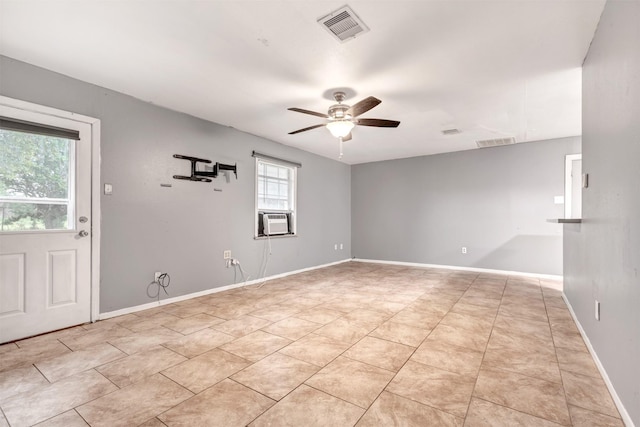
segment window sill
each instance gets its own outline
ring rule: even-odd
[[[579,218],[558,218],[556,219],[547,219],[547,222],[556,223],[581,223],[583,219]]]
[[[272,239],[291,238],[298,237],[298,235],[296,234],[286,234],[282,235],[262,236],[254,236],[254,240],[263,240]]]

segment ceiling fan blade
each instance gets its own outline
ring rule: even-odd
[[[366,98],[350,107],[347,113],[351,115],[352,117],[356,117],[370,110],[375,107],[383,101],[371,96]]]
[[[298,108],[288,108],[288,110],[301,113],[312,115],[324,118],[328,118],[330,117],[326,114]]]
[[[381,119],[367,118],[357,120],[357,125],[365,126],[380,127],[394,127],[392,128],[398,127],[400,123],[399,121]]]
[[[323,127],[326,125],[324,124],[317,124],[319,125],[315,125],[297,130],[292,132],[289,132],[289,135],[291,135],[314,129],[316,128]]]
[[[343,143],[344,142],[348,141],[352,139],[352,135],[350,132],[348,135],[342,138]]]

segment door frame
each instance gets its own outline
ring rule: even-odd
[[[91,127],[91,217],[92,221],[91,238],[90,292],[91,316],[91,322],[99,321],[100,307],[100,252],[101,230],[101,202],[100,169],[100,129],[101,123],[99,119],[94,118],[13,98],[0,95],[0,105],[22,110],[84,123]]]
[[[577,154],[570,154],[565,156],[565,184],[564,207],[564,218],[576,218],[575,213],[576,212],[572,212],[572,204],[573,200],[574,190],[572,183],[573,163],[576,160],[582,160],[582,153]]]

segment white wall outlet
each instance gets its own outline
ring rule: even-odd
[[[224,250],[223,255],[223,259],[227,260],[230,259],[231,259],[231,250]]]
[[[600,302],[597,300],[595,300],[595,319],[599,321],[600,321]]]
[[[467,254],[467,247],[462,247],[461,249],[461,253],[463,254]]]
[[[343,243],[340,243],[340,250],[343,250]]]
[[[334,250],[337,250],[338,248],[338,244],[335,244],[334,246]]]
[[[162,274],[164,273],[160,272],[155,272],[154,275],[154,281],[156,281],[157,282]]]

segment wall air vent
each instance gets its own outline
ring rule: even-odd
[[[333,35],[337,39],[341,42],[344,42],[352,39],[364,33],[369,31],[369,29],[353,11],[350,7],[345,5],[339,9],[319,19],[318,23]]]
[[[454,128],[450,129],[446,129],[441,131],[443,135],[455,135],[460,133],[462,132],[458,129]]]
[[[514,137],[505,137],[507,138],[502,138],[483,140],[476,141],[476,143],[479,148],[483,148],[515,144],[516,142]]]

